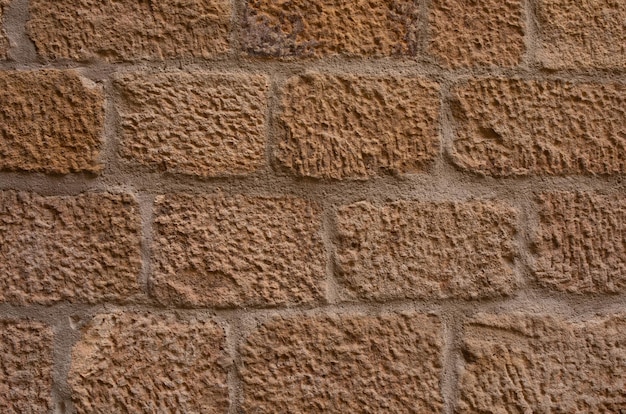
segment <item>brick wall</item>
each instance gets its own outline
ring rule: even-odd
[[[623,0],[115,0],[0,0],[0,411],[4,413],[403,413],[624,413],[626,406],[626,4]]]

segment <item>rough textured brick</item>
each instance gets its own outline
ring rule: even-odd
[[[626,318],[622,315],[599,317],[575,322],[549,316],[514,315],[480,315],[466,327],[463,351],[465,366],[461,378],[461,400],[457,412],[464,413],[620,413],[626,405]]]
[[[626,198],[581,192],[558,192],[540,194],[539,227],[535,235],[534,250],[536,257],[534,268],[535,275],[542,285],[559,290],[580,293],[613,293],[626,291]]]
[[[3,16],[7,7],[9,3],[9,0],[0,0],[0,59],[6,58],[9,45],[8,40],[6,36],[6,33],[3,28],[2,29],[4,20]]]
[[[589,0],[581,1],[559,0],[539,0],[537,9],[540,43],[538,58],[546,67],[554,69],[573,68],[626,68],[626,23],[626,3],[622,0]]]
[[[244,411],[251,413],[382,413],[434,413],[442,411],[442,400],[439,390],[441,371],[442,336],[440,322],[435,318],[413,313],[376,316],[361,315],[276,318],[266,323],[257,331],[251,334],[242,348]]]
[[[51,409],[52,381],[53,335],[51,329],[39,323],[32,322],[1,320],[0,325],[0,410],[4,413],[49,413]]]
[[[227,367],[231,362],[224,350],[225,342],[223,329],[213,322],[195,319],[183,320],[171,315],[121,312],[96,316],[84,332],[81,339],[75,346],[72,353],[72,363],[68,378],[78,413],[111,413],[115,412],[158,413],[172,412],[197,413],[224,413],[228,411]]]
[[[132,197],[126,195],[88,194],[72,197],[44,197],[28,193],[2,191],[0,197],[0,301],[23,303],[48,303],[61,300],[95,302],[107,300],[122,300],[139,292],[138,280],[140,268],[140,225],[138,206]]]
[[[514,237],[516,211],[496,202],[434,203],[399,201],[377,207],[363,201],[339,209],[337,219],[337,274],[339,282],[347,289],[343,296],[381,300],[392,298],[436,298],[455,297],[470,298],[510,294],[516,285],[512,267],[515,251]]]
[[[123,137],[121,151],[123,156],[156,169],[201,176],[232,175],[249,173],[263,166],[265,158],[265,122],[267,103],[268,77],[257,75],[220,75],[205,73],[168,73],[164,74],[129,74],[118,77],[116,84],[123,100],[120,111]]]
[[[318,57],[331,55],[364,56],[414,55],[417,47],[419,24],[419,3],[413,0],[385,0],[374,2],[366,0],[355,0],[348,2],[341,0],[299,0],[291,1],[259,0],[248,0],[245,6],[242,44],[245,50],[252,54],[277,57],[294,56],[311,56]]]
[[[622,174],[626,172],[626,86],[617,84],[586,84],[555,81],[540,81],[496,78],[470,81],[455,88],[452,107],[457,127],[452,157],[457,165],[474,172],[495,176],[592,174]]]
[[[433,0],[429,17],[429,28],[430,36],[428,48],[428,52],[434,56],[436,60],[446,66],[453,67],[486,66],[514,66],[520,63],[525,50],[524,39],[524,15],[521,0]]]
[[[40,56],[49,59],[97,60],[114,61],[155,60],[182,58],[209,58],[228,51],[229,22],[231,18],[230,2],[226,0],[177,0],[149,1],[124,0],[118,1],[80,0],[31,0],[30,7],[31,19],[28,24],[28,30]]]
[[[303,200],[288,198],[215,197],[161,196],[156,201],[154,256],[154,277],[151,282],[153,294],[161,303],[190,306],[270,306],[284,304],[310,303],[321,299],[325,286],[325,254],[320,235],[321,227],[320,212],[316,206]]]
[[[380,78],[367,76],[308,74],[288,80],[282,92],[280,117],[279,121],[284,133],[276,151],[276,157],[281,165],[299,175],[320,178],[353,178],[362,179],[383,173],[411,173],[421,171],[432,162],[439,152],[438,118],[439,114],[438,87],[434,83],[416,78],[384,77]]]
[[[41,70],[39,71],[26,71],[0,72],[0,169],[35,171],[51,173],[65,173],[81,171],[97,172],[101,168],[98,161],[104,117],[104,100],[102,90],[72,71]]]

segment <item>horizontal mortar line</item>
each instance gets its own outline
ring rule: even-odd
[[[294,73],[318,71],[331,73],[350,74],[350,73],[380,75],[420,75],[436,78],[440,77],[450,80],[459,80],[488,77],[518,77],[530,79],[545,79],[581,81],[609,81],[626,82],[626,70],[578,69],[546,70],[539,68],[521,66],[512,68],[494,67],[483,67],[452,69],[416,60],[384,58],[329,58],[321,60],[279,61],[245,58],[224,59],[199,61],[176,60],[168,61],[106,63],[108,62],[82,62],[66,61],[58,62],[22,63],[7,61],[0,62],[0,70],[27,70],[50,69],[66,70],[71,69],[82,71],[85,75],[98,79],[116,73],[141,71],[154,72],[168,71],[183,72],[193,71],[251,73],[270,73],[277,72]]]

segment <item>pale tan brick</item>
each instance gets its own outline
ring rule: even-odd
[[[450,297],[473,298],[506,295],[512,293],[517,283],[513,271],[515,253],[516,211],[498,202],[455,202],[437,203],[398,201],[378,207],[366,202],[361,202],[339,209],[337,219],[337,251],[336,264],[338,281],[345,289],[341,294],[346,298],[358,298],[380,300],[396,298],[446,298]]]
[[[4,413],[15,413],[44,414],[50,412],[52,405],[53,334],[50,328],[40,323],[23,321],[0,320],[0,411]]]
[[[497,176],[595,174],[622,174],[626,172],[626,86],[617,84],[582,83],[494,78],[468,81],[454,88],[452,105],[456,126],[456,134],[451,155],[455,163],[460,167],[476,173]]]
[[[229,36],[231,13],[229,0],[175,0],[147,1],[126,0],[116,1],[80,0],[31,0],[30,5],[31,19],[28,23],[28,31],[40,56],[46,59],[98,60],[111,61],[161,60],[183,58],[209,58],[223,54],[229,50]]]
[[[442,371],[442,339],[441,325],[437,317],[412,313],[388,314],[380,316],[351,315],[331,316],[307,316],[280,317],[269,321],[249,336],[241,349],[244,404],[244,411],[251,413],[383,413],[442,413],[442,399],[439,388]]]
[[[0,301],[19,303],[49,303],[64,300],[75,302],[99,302],[107,300],[123,301],[139,293],[138,279],[141,266],[140,259],[140,221],[137,203],[131,196],[93,193],[76,196],[58,197],[45,197],[30,193],[3,191],[0,197]]]
[[[539,46],[538,57],[545,67],[553,69],[583,69],[592,68],[611,69],[626,68],[626,3],[622,0],[589,0],[581,1],[559,0],[539,0],[537,6],[538,25],[540,42]]]
[[[544,286],[558,290],[579,293],[617,293],[626,291],[626,197],[614,196],[583,192],[556,192],[540,194],[539,226],[536,230],[533,248],[536,255],[533,267],[537,280]]]
[[[225,351],[225,337],[223,329],[212,321],[193,318],[185,320],[170,314],[128,313],[116,313],[97,315],[83,332],[81,338],[72,351],[72,365],[67,378],[73,392],[73,399],[78,413],[167,413],[171,412],[198,413],[228,413],[227,367],[231,362]]]
[[[357,75],[328,75],[312,73],[289,79],[282,91],[279,121],[283,134],[275,154],[280,165],[295,174],[307,177],[340,179],[344,178],[363,179],[382,174],[408,174],[422,171],[431,164],[439,152],[439,135],[438,128],[439,106],[438,86],[432,82],[418,78],[361,76]]]
[[[62,174],[81,171],[98,172],[101,168],[98,158],[100,153],[104,115],[104,99],[101,89],[83,78],[73,71],[40,70],[38,71],[0,71],[0,169],[34,171]]]
[[[318,206],[304,200],[289,198],[268,198],[176,195],[158,197],[156,203],[154,247],[154,276],[151,281],[152,293],[160,303],[189,306],[272,306],[318,302],[322,299],[325,287],[325,252],[321,239],[321,216]]]
[[[524,36],[525,27],[522,0],[433,0],[430,6],[428,52],[440,63],[447,67],[498,66],[510,67],[518,65],[521,61],[525,51]]]
[[[333,55],[354,56],[376,56],[413,55],[417,52],[420,10],[418,2],[413,0],[383,0],[374,2],[365,0],[355,0],[348,2],[341,0],[297,0],[288,2],[269,0],[249,0],[245,3],[244,16],[244,25],[241,41],[244,50],[253,55],[284,57],[292,56],[303,57],[317,57]]]
[[[466,326],[463,352],[465,363],[461,376],[459,413],[581,413],[620,413],[626,405],[626,319],[624,315],[605,316],[573,321],[551,316],[534,316],[519,314],[505,315],[480,315]]]
[[[156,74],[135,73],[119,76],[115,83],[122,99],[119,111],[122,125],[121,155],[153,169],[200,176],[241,175],[252,172],[262,167],[265,161],[265,123],[269,82],[266,76],[252,75],[197,73],[170,73]]]

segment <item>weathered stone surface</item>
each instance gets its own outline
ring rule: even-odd
[[[519,314],[506,315],[480,315],[466,327],[463,351],[465,366],[461,376],[461,398],[457,411],[461,413],[619,413],[624,409],[626,401],[626,319],[624,315],[597,317],[581,321],[571,321],[549,316],[531,316]]]
[[[614,293],[626,291],[626,198],[585,192],[555,192],[540,194],[539,227],[535,233],[534,249],[536,257],[533,267],[538,282],[550,288],[577,293]]]
[[[7,7],[9,3],[9,0],[0,0],[0,59],[6,59],[7,53],[9,47],[9,43],[7,38],[6,33],[2,27],[4,20],[4,14]]]
[[[451,155],[458,166],[477,173],[495,176],[593,174],[622,174],[626,172],[626,86],[617,84],[593,84],[494,78],[473,80],[454,88],[453,110],[456,120],[456,137]]]
[[[182,58],[209,58],[226,52],[229,48],[229,30],[231,15],[230,2],[226,0],[162,0],[157,2],[128,0],[102,2],[97,0],[31,0],[30,5],[31,19],[28,23],[28,30],[40,56],[46,59],[99,60],[112,61],[160,60]]]
[[[447,67],[498,66],[512,67],[519,64],[525,51],[524,36],[525,27],[522,0],[433,0],[430,7],[429,24],[430,37],[427,51],[439,62]]]
[[[156,169],[200,176],[241,175],[259,169],[265,163],[265,122],[269,82],[266,76],[254,75],[195,73],[172,73],[158,74],[134,73],[119,76],[115,83],[123,100],[119,109],[122,126],[121,154],[125,157]]]
[[[245,5],[244,14],[244,25],[241,42],[247,52],[254,55],[281,57],[291,56],[306,57],[318,57],[332,55],[355,56],[375,56],[412,55],[416,53],[418,38],[420,10],[418,2],[413,0],[383,0],[374,2],[366,0],[355,0],[348,2],[341,0],[298,0],[290,1],[258,0],[248,0]]]
[[[626,68],[626,17],[626,3],[622,0],[589,0],[573,2],[569,0],[539,0],[537,6],[537,12],[540,43],[538,54],[539,59],[547,68],[558,69],[571,68],[575,69],[594,68],[610,69],[619,68]]]
[[[44,197],[30,193],[3,191],[0,196],[0,301],[22,303],[47,303],[64,300],[93,303],[108,300],[122,301],[139,293],[138,279],[141,266],[140,259],[140,222],[137,202],[130,196],[92,193],[71,197]]]
[[[230,197],[213,196],[159,196],[156,201],[155,235],[153,252],[154,262],[154,276],[151,281],[151,292],[161,303],[188,306],[269,306],[319,302],[323,297],[325,286],[325,252],[321,239],[321,216],[318,207],[306,201],[292,198],[257,198],[240,196]]]
[[[80,76],[75,71],[39,70],[37,71],[0,71],[0,169],[35,171],[51,173],[65,173],[81,171],[96,172],[101,168],[98,160],[104,119],[104,99],[101,89]]]
[[[250,335],[242,348],[242,375],[244,386],[244,413],[292,413],[296,412],[317,413],[433,413],[442,412],[442,399],[439,389],[441,375],[442,333],[438,318],[412,313],[377,316],[354,315],[275,318],[266,323],[257,331]]]
[[[379,300],[394,298],[445,298],[450,297],[473,298],[511,294],[517,284],[512,267],[515,255],[516,211],[500,203],[494,202],[434,203],[399,201],[377,207],[365,201],[339,208],[337,220],[337,251],[336,264],[338,281],[346,290],[341,294],[347,298],[361,298]]]
[[[49,413],[51,409],[53,350],[53,334],[51,329],[39,323],[33,322],[0,320],[0,411],[4,413]]]
[[[224,330],[212,321],[194,319],[184,320],[172,315],[120,312],[108,314],[97,315],[84,331],[81,339],[72,350],[72,365],[67,379],[72,389],[77,413],[156,413],[173,412],[196,413],[227,413],[228,407],[227,368],[231,361],[225,351]]]
[[[328,75],[312,73],[289,79],[282,92],[279,122],[283,130],[283,136],[276,151],[276,158],[281,165],[296,174],[309,177],[338,179],[347,178],[363,179],[383,173],[403,174],[423,171],[439,153],[439,135],[438,128],[439,106],[438,86],[431,82],[417,78],[359,76],[355,75]]]

